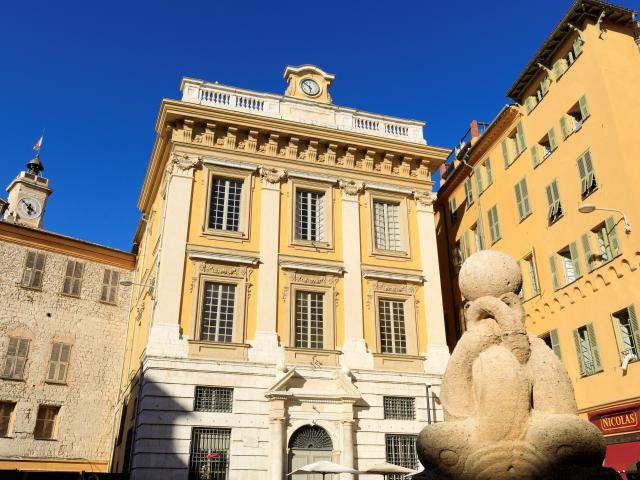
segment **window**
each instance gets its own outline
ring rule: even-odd
[[[487,180],[487,187],[491,185],[493,182],[492,170],[491,166],[491,162],[490,158],[487,158],[483,163]]]
[[[6,437],[10,435],[13,414],[16,404],[13,402],[0,402],[0,437]]]
[[[419,467],[419,463],[416,451],[416,445],[417,435],[385,434],[386,462],[415,470]],[[388,480],[401,480],[405,474],[388,475]]]
[[[467,207],[468,207],[473,204],[474,199],[473,192],[472,179],[468,178],[465,182],[464,184],[465,196]]]
[[[103,277],[103,282],[101,294],[101,301],[108,303],[115,304],[117,303],[117,298],[119,281],[120,279],[119,274],[116,270],[105,269]]]
[[[602,370],[602,366],[600,360],[593,323],[590,323],[573,331],[581,376],[587,376],[598,372]]]
[[[526,149],[526,145],[522,123],[518,123],[515,130],[504,139],[501,144],[504,163],[505,169]]]
[[[474,175],[476,182],[477,194],[480,195],[484,190],[482,174],[482,170],[480,166],[476,165],[474,168]]]
[[[222,230],[234,232],[239,232],[243,181],[237,179],[233,179],[218,177],[212,177],[211,182],[211,187],[209,211],[208,226],[211,229]]]
[[[56,432],[58,416],[60,408],[59,406],[40,405],[38,409],[35,427],[33,434],[35,439],[54,439]]]
[[[530,113],[544,97],[549,91],[550,79],[546,76],[540,83],[538,89],[531,95],[526,98],[525,103],[526,108],[528,113]]]
[[[54,342],[52,346],[47,377],[47,382],[61,383],[65,383],[69,364],[70,357],[71,345],[62,343]]]
[[[2,377],[6,378],[22,380],[23,379],[25,366],[29,349],[30,341],[29,339],[14,337],[9,337],[9,342],[4,367]]]
[[[575,105],[569,110],[568,114],[572,122],[571,128],[572,132],[577,132],[582,126],[584,122],[590,116],[590,112],[586,95],[583,95]]]
[[[202,386],[195,386],[195,402],[194,411],[215,412],[232,412],[233,396],[233,388]]]
[[[461,266],[468,257],[471,256],[471,250],[469,230],[462,235],[456,243],[456,248],[458,253],[459,261],[459,266]]]
[[[231,429],[227,428],[203,427],[194,427],[192,431],[189,466],[189,480],[209,479],[214,480],[229,480],[229,456],[231,437]]]
[[[533,253],[532,253],[523,259],[525,265],[526,273],[526,277],[528,281],[528,286],[527,291],[528,295],[527,299],[538,295],[540,292],[537,270],[534,255]]]
[[[620,334],[620,350],[621,362],[628,355],[636,356],[634,360],[640,359],[640,328],[636,311],[635,305],[630,305],[630,306],[613,314],[613,318],[617,321]]]
[[[21,285],[24,287],[41,290],[42,286],[44,269],[46,256],[44,253],[31,251],[27,253]]]
[[[479,220],[470,228],[473,233],[475,244],[475,251],[485,250],[484,236],[482,224]]]
[[[603,224],[601,224],[590,233],[594,235],[597,243],[597,254],[593,255],[590,248],[589,234],[584,234],[582,240],[584,249],[587,256],[590,270],[594,269],[596,265],[596,259],[601,264],[607,263],[617,256],[621,254],[620,245],[617,236],[615,225],[615,221],[613,217],[608,217]]]
[[[388,396],[384,396],[383,399],[384,415],[384,419],[413,420],[415,420],[415,398],[411,397]]]
[[[375,240],[375,245],[377,249],[398,251],[402,250],[402,246],[400,224],[400,205],[392,203],[380,201],[374,201],[374,218]]]
[[[405,327],[405,322],[404,301],[387,299],[379,299],[379,306],[380,335],[381,345],[381,352],[393,354],[407,354],[407,343]]]
[[[541,337],[545,342],[549,348],[553,350],[553,351],[561,360],[562,359],[558,333],[557,329],[551,329],[547,335]]]
[[[557,182],[555,179],[550,184],[546,186],[546,192],[548,203],[548,220],[549,224],[552,224],[560,218],[562,217],[562,209]]]
[[[456,223],[458,219],[457,216],[457,212],[456,199],[452,197],[449,201],[449,210],[451,223],[452,225]]]
[[[501,237],[499,221],[497,207],[497,205],[495,205],[489,209],[487,214],[488,216],[488,220],[490,232],[490,237],[492,245],[496,243]]]
[[[324,294],[320,292],[314,292],[296,291],[296,303],[295,310],[296,314],[295,323],[295,347],[299,348],[320,349],[324,348]]]
[[[219,342],[232,342],[233,327],[235,308],[235,285],[231,284],[211,282],[205,282],[204,287],[200,334],[200,340]]]
[[[519,216],[520,221],[524,220],[527,217],[531,214],[531,209],[529,199],[528,190],[526,182],[526,178],[522,178],[515,186],[515,194],[516,200]]]
[[[556,61],[553,66],[554,74],[557,82],[561,77],[575,61],[582,51],[582,46],[583,42],[578,36],[575,40],[571,48],[564,57],[561,58]]]
[[[65,277],[63,285],[63,294],[72,296],[79,297],[81,292],[81,285],[84,269],[84,263],[72,260],[68,260],[67,263]]]
[[[562,263],[564,274],[565,285],[572,283],[580,277],[581,275],[579,260],[576,242],[572,242],[569,247],[558,252]]]
[[[581,195],[583,199],[588,196],[596,190],[597,186],[591,155],[589,149],[577,159],[577,164],[580,180]]]
[[[550,156],[557,147],[555,132],[555,128],[551,128],[547,133],[538,143],[538,148],[541,149],[542,153],[543,160]],[[538,155],[538,150],[532,147],[532,161],[535,166],[540,163]]]
[[[296,190],[295,236],[296,240],[314,241],[324,241],[325,237],[324,232],[324,193],[315,191]]]

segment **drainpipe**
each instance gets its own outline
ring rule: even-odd
[[[430,424],[432,423],[431,415],[430,394],[430,386],[432,386],[428,383],[425,384],[426,390],[426,395],[427,415],[427,423]]]

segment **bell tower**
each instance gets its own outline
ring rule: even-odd
[[[323,103],[331,103],[332,100],[328,90],[335,77],[335,76],[324,71],[318,67],[313,65],[303,65],[299,66],[287,66],[284,72],[284,78],[289,82],[284,96],[295,97]]]
[[[5,211],[4,216],[5,220],[31,227],[38,228],[42,228],[44,212],[47,200],[52,191],[49,187],[49,180],[41,175],[44,167],[38,154],[31,161],[27,163],[27,171],[21,171],[18,175],[7,188],[8,196],[8,206]]]

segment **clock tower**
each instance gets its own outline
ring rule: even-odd
[[[7,188],[8,196],[8,208],[6,208],[4,215],[5,220],[36,228],[42,228],[43,218],[46,202],[52,191],[49,187],[49,180],[41,175],[44,167],[38,155],[27,164],[27,171],[20,172]]]
[[[328,91],[329,87],[335,78],[335,76],[324,71],[318,67],[313,65],[302,65],[300,66],[287,66],[284,72],[284,78],[289,82],[284,96],[295,97],[323,103],[332,103],[331,97]]]

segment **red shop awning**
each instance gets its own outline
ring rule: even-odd
[[[605,466],[610,467],[619,472],[623,472],[628,467],[636,462],[640,461],[640,442],[628,442],[630,443],[611,444],[607,446],[606,452],[605,463],[604,461]]]

